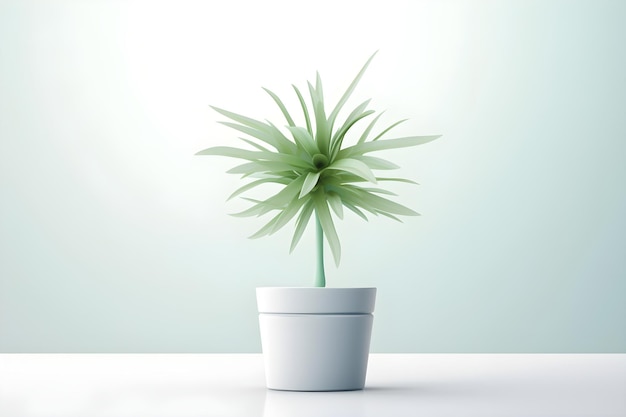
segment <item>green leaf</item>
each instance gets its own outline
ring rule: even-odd
[[[358,120],[366,115],[374,113],[373,109],[368,111],[369,112],[364,112],[366,108],[372,99],[368,99],[355,108],[348,116],[345,121],[341,128],[336,131],[332,138],[334,142],[345,134],[348,129]]]
[[[272,129],[272,127],[260,121],[225,110],[214,106],[209,106],[219,113],[241,124],[240,125],[228,122],[220,122],[220,123],[232,128],[251,135],[271,145],[281,152],[289,153],[293,153],[295,146],[292,142],[285,138],[279,131]]]
[[[313,166],[300,158],[287,154],[273,152],[253,151],[231,147],[219,146],[206,149],[195,154],[198,155],[217,155],[253,161],[259,161],[278,162],[282,164],[287,164],[298,168],[311,169]]]
[[[239,123],[247,126],[257,130],[264,130],[267,126],[262,122],[242,115],[219,108],[214,106],[209,106],[214,110],[219,113]]]
[[[291,181],[286,187],[285,187],[275,195],[263,201],[264,204],[268,205],[277,209],[283,209],[287,205],[294,199],[299,195],[305,176],[301,176]]]
[[[384,113],[384,111],[377,116],[373,119],[364,131],[358,141],[359,144],[365,142],[368,136],[375,124]]]
[[[297,197],[301,188],[304,178],[302,175],[289,183],[280,191],[273,196],[263,201],[258,202],[255,206],[241,212],[232,214],[234,217],[240,217],[259,216],[273,210],[282,210],[293,200]]]
[[[297,219],[296,226],[292,240],[290,248],[290,253],[293,251],[299,242],[307,226],[311,216],[314,210],[314,202],[312,199],[308,199],[308,200],[304,205]]]
[[[327,192],[326,195],[329,204],[339,219],[343,219],[343,204],[340,196],[336,193],[331,192]]]
[[[397,196],[397,194],[393,192],[386,190],[378,188],[362,187],[361,186],[361,190],[365,191],[369,193],[375,193],[387,195],[392,196]]]
[[[418,216],[420,214],[400,204],[379,196],[363,190],[355,186],[346,186],[346,192],[352,193],[350,200],[357,206],[361,207],[371,212],[381,212],[409,216]]]
[[[361,155],[356,155],[351,157],[365,163],[370,169],[385,170],[391,170],[400,168],[399,166],[391,162],[381,158],[369,156]]]
[[[291,84],[294,89],[296,93],[302,109],[304,115],[307,128],[307,130],[312,137],[313,135],[313,131],[311,125],[308,109],[301,93],[295,85]]]
[[[260,229],[252,235],[248,237],[250,238],[248,239],[254,239],[262,237],[271,234],[275,224],[277,223],[282,213],[280,213],[274,217]]]
[[[304,180],[299,196],[299,199],[303,197],[313,190],[313,189],[317,184],[318,180],[320,176],[320,172],[309,172]]]
[[[377,180],[380,181],[387,181],[400,182],[407,183],[415,185],[419,185],[420,184],[412,180],[403,178],[399,178],[381,177],[377,177]]]
[[[409,119],[402,119],[392,124],[392,125],[385,129],[378,135],[373,139],[372,140],[372,141],[376,141],[386,133],[395,127],[404,122],[408,120]]]
[[[355,175],[365,179],[371,182],[376,183],[376,179],[374,175],[370,169],[364,162],[354,159],[347,158],[345,159],[340,159],[335,161],[331,165],[324,169],[324,171],[329,170],[338,170],[348,172]]]
[[[267,125],[265,130],[260,130],[236,123],[221,121],[219,123],[237,131],[247,134],[268,144],[275,148],[277,151],[285,153],[293,153],[295,145],[281,134],[277,135],[272,130],[271,126]]]
[[[345,201],[344,200],[343,205],[366,221],[370,221],[369,220],[365,214],[355,206],[352,204]]]
[[[333,222],[327,202],[322,191],[318,190],[319,191],[313,194],[313,200],[315,203],[315,209],[333,256],[336,265],[339,266],[341,255],[341,248],[338,236]]]
[[[293,172],[294,167],[288,164],[276,162],[262,161],[255,161],[242,164],[234,167],[226,172],[232,174],[242,174],[246,177],[259,173],[271,173],[283,176],[288,172]]]
[[[230,213],[231,216],[236,217],[245,217],[260,216],[269,212],[276,209],[267,205],[262,202],[258,202],[258,203],[245,210],[235,213]]]
[[[310,201],[310,197],[307,198],[295,199],[281,212],[277,221],[274,225],[270,233],[273,234],[287,224],[300,210],[306,202]]]
[[[327,122],[324,108],[323,95],[321,88],[321,81],[318,73],[318,82],[317,89],[313,87],[309,82],[308,84],[309,90],[313,104],[313,108],[315,117],[316,127],[315,139],[320,151],[326,155],[328,155],[330,148],[330,130],[329,125]]]
[[[260,179],[247,184],[239,188],[228,197],[227,201],[259,185],[266,183],[271,183],[288,184],[289,180],[285,178],[263,178],[265,179]]]
[[[333,126],[336,118],[339,112],[343,106],[347,101],[355,89],[366,70],[372,60],[378,51],[371,55],[352,82],[333,110],[328,119],[329,126]]]
[[[356,155],[362,155],[369,152],[415,146],[428,143],[442,136],[440,135],[434,135],[430,136],[416,136],[374,141],[357,144],[339,151],[337,158],[344,158]]]
[[[302,149],[306,151],[308,155],[312,156],[321,152],[319,149],[313,138],[307,130],[301,127],[288,127],[288,130],[292,133],[295,140],[298,146]]]
[[[251,140],[245,138],[239,137],[239,139],[252,146],[261,151],[266,152],[270,152],[272,151],[255,142]]]
[[[286,119],[290,127],[291,126],[295,126],[295,124],[285,106],[279,97],[274,93],[268,89],[263,87],[264,90],[269,94],[279,107],[281,111]]]
[[[393,215],[383,211],[379,211],[379,215],[380,214],[384,216],[392,219],[398,222],[403,223],[403,221],[399,218]]]
[[[282,211],[273,218],[265,225],[255,233],[248,238],[254,239],[268,235],[272,235],[286,225],[299,211],[301,207],[311,200],[308,199],[298,200],[296,199]]]
[[[357,122],[363,118],[368,116],[374,113],[374,110],[364,111],[370,100],[366,100],[366,101],[356,108],[353,111],[348,117],[340,129],[336,132],[331,141],[332,145],[331,153],[334,157],[340,149],[344,139],[345,135],[352,126]]]
[[[319,102],[324,103],[323,91],[321,77],[318,71],[316,71],[316,80],[315,91],[316,91]]]
[[[289,148],[289,149],[288,153],[295,154],[297,150],[297,149],[294,143],[285,136],[274,124],[269,121],[267,121],[270,130],[273,135],[280,138],[281,142],[288,144]]]

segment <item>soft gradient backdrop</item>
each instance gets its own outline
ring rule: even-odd
[[[330,286],[377,286],[379,292],[372,346],[374,352],[626,352],[626,1],[340,1],[318,0],[304,5],[291,1],[0,1],[0,352],[260,352],[254,289],[258,286],[303,286],[312,284],[314,263],[312,229],[295,252],[288,256],[291,229],[262,240],[245,239],[264,223],[257,219],[236,219],[226,215],[244,205],[224,200],[240,182],[224,173],[236,160],[192,156],[199,150],[236,141],[236,133],[216,123],[222,118],[208,108],[209,103],[255,117],[280,121],[280,113],[260,87],[269,87],[297,107],[290,83],[302,86],[320,70],[329,102],[334,103],[368,57],[380,49],[351,103],[372,97],[372,108],[386,111],[383,121],[411,118],[396,131],[397,135],[444,134],[440,141],[383,155],[404,167],[399,174],[419,181],[421,186],[398,185],[399,201],[423,213],[400,224],[381,217],[366,223],[353,215],[338,226],[345,254],[338,270],[329,262],[328,278]]]

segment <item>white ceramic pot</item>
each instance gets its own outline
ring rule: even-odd
[[[271,389],[298,391],[334,391],[363,389],[365,382],[376,292],[376,288],[322,288],[265,287],[256,289],[262,346],[265,363],[267,387]]]

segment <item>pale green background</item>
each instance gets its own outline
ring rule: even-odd
[[[210,2],[174,1],[16,1],[0,1],[0,352],[259,352],[254,287],[311,285],[313,274],[313,233],[308,233],[294,255],[287,255],[291,229],[264,240],[246,240],[263,222],[226,216],[243,205],[223,201],[239,182],[224,173],[235,161],[192,155],[201,148],[234,142],[237,134],[216,123],[220,118],[208,108],[209,103],[263,119],[281,120],[261,85],[288,97],[288,106],[297,105],[289,84],[302,86],[320,69],[329,100],[335,102],[368,55],[380,50],[351,103],[373,96],[372,108],[386,110],[385,122],[409,117],[396,134],[444,134],[439,141],[406,151],[387,152],[384,156],[404,166],[399,174],[420,181],[420,187],[398,186],[399,201],[423,213],[400,224],[381,218],[365,223],[353,216],[339,225],[344,252],[341,268],[329,267],[328,278],[331,286],[377,286],[379,293],[372,347],[374,352],[626,352],[626,1],[314,1],[303,7],[289,0]]]

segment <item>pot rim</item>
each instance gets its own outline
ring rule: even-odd
[[[337,287],[256,287],[258,313],[289,314],[371,314],[374,310],[377,289],[373,287],[355,287],[351,288]]]
[[[377,289],[377,287],[325,287],[303,286],[261,286],[255,288],[260,289],[293,289],[314,290],[354,290]]]

